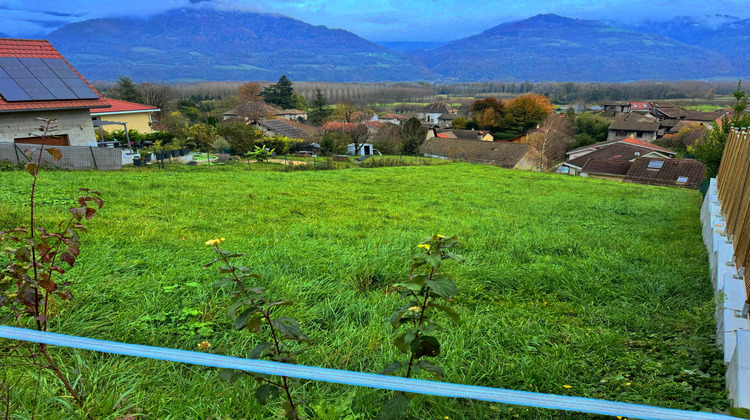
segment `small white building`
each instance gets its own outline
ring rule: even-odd
[[[359,144],[360,147],[358,153],[355,153],[356,146],[353,142],[347,145],[347,154],[352,155],[367,156],[375,154],[375,150],[372,144],[368,143]]]

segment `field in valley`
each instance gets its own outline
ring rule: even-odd
[[[284,310],[299,321],[313,345],[300,359],[300,364],[375,373],[401,356],[389,342],[393,337],[388,318],[404,302],[386,286],[406,279],[416,244],[431,234],[459,235],[458,252],[466,257],[464,264],[445,264],[445,270],[458,284],[457,308],[462,323],[439,336],[444,347],[436,362],[445,368],[447,382],[631,402],[692,410],[726,406],[722,359],[714,344],[713,298],[699,220],[700,196],[698,192],[453,163],[446,165],[302,172],[247,171],[244,166],[129,169],[114,173],[47,171],[40,176],[37,209],[41,222],[51,226],[65,216],[80,186],[101,191],[105,205],[89,223],[77,265],[66,276],[73,282],[74,301],[54,304],[54,332],[192,351],[204,339],[231,356],[245,356],[258,339],[233,329],[227,310],[231,297],[211,287],[219,274],[200,267],[214,256],[206,240],[224,237],[223,249],[247,253],[244,264],[263,276],[258,286],[267,287],[269,296],[296,302]],[[119,419],[135,414],[151,419],[273,418],[280,411],[276,402],[261,407],[252,397],[255,383],[247,377],[232,385],[218,380],[216,372],[187,365],[65,349],[53,349],[72,378],[77,378],[95,418]],[[418,395],[409,414],[421,419],[495,419],[518,414],[520,418],[580,418],[579,414]],[[389,392],[307,381],[297,388],[310,407],[335,401],[356,390],[351,410],[371,418],[389,397]],[[0,230],[25,223],[31,176],[24,172],[0,172]],[[72,418],[71,401],[51,375],[43,375],[38,418]],[[30,417],[36,373],[26,371],[11,392],[20,419]],[[0,379],[14,384],[23,370],[0,367]]]

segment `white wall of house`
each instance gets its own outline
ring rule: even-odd
[[[438,117],[443,114],[441,113],[418,113],[418,117],[420,121],[425,122],[430,122],[436,125],[438,124]]]
[[[16,139],[37,136],[41,133],[39,129],[42,122],[37,118],[56,119],[52,124],[58,127],[52,134],[67,135],[70,146],[85,146],[96,141],[90,112],[88,108],[83,109],[67,110],[33,111],[29,112],[6,112],[0,113],[0,142],[12,142]]]

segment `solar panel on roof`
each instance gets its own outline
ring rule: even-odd
[[[15,81],[28,95],[32,100],[52,100],[56,99],[48,89],[38,80],[34,78],[16,78]]]
[[[62,100],[71,100],[78,99],[78,96],[69,89],[65,83],[61,79],[57,78],[51,79],[39,79],[40,82],[51,92],[55,99]]]
[[[45,58],[41,60],[60,78],[63,79],[80,79],[80,78],[71,67],[69,64],[62,59],[55,59]]]
[[[68,63],[61,59],[22,58],[10,57],[0,57],[0,81],[5,82],[0,85],[0,94],[7,101],[52,100],[99,99],[98,94],[90,88],[88,84],[76,73]]]
[[[14,79],[21,78],[32,78],[34,77],[28,70],[20,61],[18,58],[12,57],[0,57],[0,66],[8,73],[10,77]]]
[[[21,62],[32,74],[32,75],[38,79],[49,78],[55,78],[57,77],[53,71],[43,62],[41,58],[18,58]]]
[[[31,100],[30,96],[26,94],[26,93],[14,80],[10,79],[0,79],[0,95],[7,101],[26,101]]]
[[[98,99],[99,97],[80,77],[76,79],[63,79],[63,81],[72,92],[76,94],[79,99]]]

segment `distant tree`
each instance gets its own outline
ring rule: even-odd
[[[392,124],[387,124],[379,129],[375,134],[371,136],[369,140],[378,151],[385,155],[398,155],[401,151],[403,145],[403,141],[400,135],[400,127]]]
[[[565,115],[570,121],[573,125],[575,123],[576,115],[576,114],[575,110],[573,106],[569,106],[566,110]]]
[[[715,177],[718,173],[726,143],[732,126],[739,127],[745,127],[750,126],[750,114],[746,110],[749,98],[747,93],[741,89],[741,79],[733,93],[735,99],[735,103],[733,107],[734,113],[731,118],[723,117],[720,124],[714,124],[713,128],[704,134],[703,139],[697,140],[694,147],[688,147],[688,151],[694,155],[697,160],[705,164],[707,170],[706,177],[709,178]]]
[[[346,152],[346,145],[352,142],[352,138],[347,134],[343,132],[330,132],[323,134],[320,145],[321,147],[321,153],[325,156],[330,156],[336,154],[340,154]]]
[[[304,96],[301,95],[295,92],[293,94],[293,108],[298,110],[302,110],[304,111],[308,109],[308,103]]]
[[[243,121],[236,121],[228,123],[223,123],[219,124],[217,134],[227,140],[235,155],[243,155],[248,152],[252,151],[256,143],[263,138],[262,133],[258,130],[247,124]]]
[[[537,94],[527,94],[514,98],[505,105],[505,122],[507,126],[507,131],[517,134],[521,134],[539,125],[548,115],[552,113],[554,108],[548,97]]]
[[[682,128],[675,134],[670,134],[654,141],[656,145],[667,148],[674,151],[683,153],[687,152],[687,148],[695,145],[695,143],[703,137],[707,131],[706,127],[700,124],[696,123]]]
[[[414,155],[418,154],[420,146],[426,141],[427,129],[421,125],[420,121],[416,117],[412,117],[403,123],[401,127],[400,133],[403,140],[403,144],[402,153],[406,155]]]
[[[472,120],[476,122],[479,129],[492,131],[493,132],[500,132],[504,130],[505,126],[504,118],[505,116],[505,107],[503,103],[496,98],[490,97],[491,98],[482,99],[474,101],[471,106],[470,111],[472,115]]]
[[[328,108],[327,100],[325,96],[320,89],[316,89],[315,97],[310,104],[310,109],[308,115],[308,123],[318,126],[322,124],[323,120],[329,116],[331,112]]]
[[[573,146],[575,148],[606,140],[607,138],[610,121],[607,120],[596,114],[587,111],[586,113],[578,114],[575,120],[575,138]]]
[[[349,123],[353,122],[353,118],[354,114],[358,111],[357,107],[351,104],[340,102],[336,104],[334,109],[330,116],[330,120],[335,121],[340,121],[344,122]]]
[[[462,117],[457,117],[453,119],[452,124],[452,128],[455,129],[466,129],[468,121],[466,118]]]
[[[237,96],[238,100],[242,103],[255,102],[259,101],[263,99],[262,95],[263,89],[260,83],[254,82],[249,82],[244,84],[239,87]]]
[[[483,111],[489,108],[494,110],[498,114],[502,116],[504,114],[505,108],[504,104],[496,98],[492,97],[487,98],[474,101],[471,106],[470,111],[473,114]]]
[[[190,122],[182,113],[175,111],[162,113],[157,129],[162,131],[166,131],[177,137],[186,137],[186,133]]]
[[[277,83],[264,88],[262,92],[262,96],[266,103],[273,105],[281,109],[291,109],[295,106],[293,84],[285,75],[282,75]]]
[[[162,112],[166,112],[175,108],[177,96],[175,90],[170,86],[152,83],[153,82],[144,82],[137,85],[137,89],[141,96],[144,104],[153,106],[159,108]]]
[[[555,162],[564,160],[566,151],[572,140],[574,129],[573,125],[568,118],[563,115],[553,114],[548,116],[540,125],[539,129],[526,136],[523,141],[533,145],[537,153],[537,168],[541,170],[548,170],[553,166]]]
[[[192,144],[197,149],[205,152],[213,149],[213,145],[219,138],[216,128],[207,124],[201,124],[196,124],[189,127],[186,132],[188,142]]]
[[[110,90],[112,98],[120,100],[138,103],[144,103],[144,98],[136,85],[131,78],[124,76],[119,76],[115,86]]]

